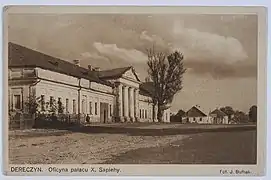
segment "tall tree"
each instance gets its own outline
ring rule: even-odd
[[[256,122],[257,120],[257,107],[258,106],[254,105],[249,109],[249,118],[252,122]]]
[[[148,54],[148,63],[147,61],[148,69],[148,73],[149,77],[152,82],[155,89],[154,93],[152,95],[153,103],[158,106],[157,118],[160,123],[163,116],[164,110],[170,107],[168,105],[173,101],[174,95],[182,89],[183,79],[183,75],[186,70],[183,64],[183,56],[180,52],[176,51],[168,55],[163,52],[156,52],[154,48],[147,50]]]

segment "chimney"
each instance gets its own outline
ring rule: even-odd
[[[93,69],[92,65],[88,65],[88,68],[91,72]]]
[[[78,66],[80,66],[80,61],[78,60],[73,60],[73,63]]]
[[[94,71],[100,71],[100,67],[96,67],[95,66]]]

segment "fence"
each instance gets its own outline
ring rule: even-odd
[[[9,116],[9,129],[28,129],[33,127],[34,126],[34,122],[35,122],[33,117],[31,116],[33,115],[27,114],[17,113],[11,116]]]
[[[59,114],[55,115],[45,114],[40,114],[36,115],[36,117],[29,114],[25,114],[20,112],[12,112],[14,113],[10,113],[8,121],[9,121],[9,128],[10,130],[21,129],[42,128],[61,128],[69,126],[77,125],[85,123],[86,115],[82,114],[78,115],[79,114]]]

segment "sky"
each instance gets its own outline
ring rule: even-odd
[[[179,109],[187,110],[195,105],[199,105],[203,111],[207,113],[211,110],[225,106],[231,106],[237,110],[241,110],[247,113],[251,106],[257,104],[257,15],[234,15],[204,14],[200,15],[191,14],[99,14],[10,14],[8,18],[8,37],[10,41],[70,62],[75,59],[80,59],[80,65],[86,67],[90,64],[102,70],[133,65],[143,82],[147,74],[147,62],[146,49],[155,46],[156,50],[170,52],[177,50],[183,54],[186,71],[183,78],[183,89],[175,95],[171,110],[176,113]]]

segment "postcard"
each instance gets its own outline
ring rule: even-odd
[[[202,7],[198,6],[184,7],[82,6],[5,6],[4,11],[4,41],[5,113],[3,125],[5,175],[24,175],[35,176],[50,175],[115,176],[261,176],[265,175],[266,139],[266,75],[267,53],[267,11],[265,7]]]

